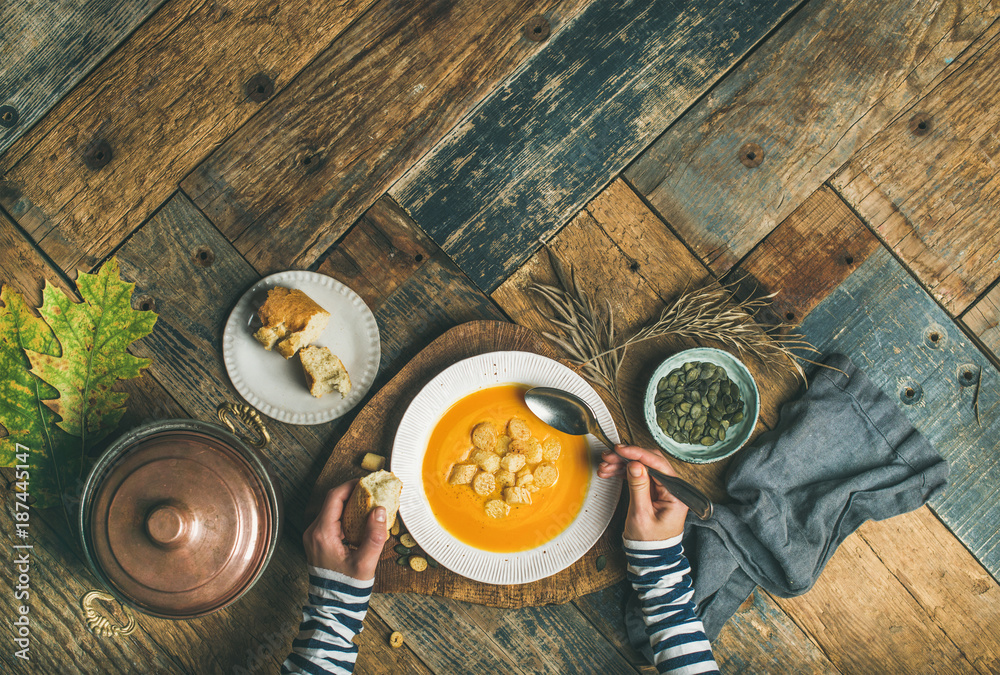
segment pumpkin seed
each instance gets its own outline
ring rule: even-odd
[[[716,439],[710,436],[705,436],[700,441],[701,445],[706,446],[710,446],[716,444]]]
[[[604,570],[607,564],[606,556],[602,555],[599,555],[596,560],[596,568],[599,572]]]
[[[404,567],[409,566],[409,556],[401,556],[396,559],[396,564]]]
[[[403,555],[410,555],[411,549],[407,547],[402,544],[398,544],[394,547],[394,551],[398,554]]]

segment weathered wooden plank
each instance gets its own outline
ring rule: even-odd
[[[805,595],[789,599],[777,599],[778,605],[812,636],[836,666],[842,672],[945,673],[974,673],[972,663],[927,613],[859,535],[855,534],[846,539],[835,552],[812,590]],[[865,570],[864,576],[859,578],[857,570]]]
[[[1000,284],[998,284],[973,305],[969,309],[962,317],[962,321],[974,335],[978,337],[987,348],[991,350],[996,358],[1000,358]]]
[[[83,2],[9,2],[0,6],[0,53],[4,54],[0,74],[0,150],[0,155],[92,70],[96,65],[162,4],[165,0],[131,0],[124,2],[109,0],[87,0]]]
[[[935,82],[953,60],[997,17],[997,8],[988,2],[894,0],[874,3],[857,0],[849,2],[809,2],[638,159],[625,175],[713,270],[723,274],[808,197],[862,145]]]
[[[4,213],[0,211],[0,249],[3,253],[0,257],[0,284],[5,285],[9,284],[21,292],[32,307],[40,307],[42,300],[42,290],[47,280],[68,293],[75,295],[75,289],[62,278],[61,274],[46,263],[34,244],[24,234]]]
[[[75,533],[70,536],[62,514],[58,509],[30,512],[28,523],[29,539],[9,541],[7,571],[3,576],[0,605],[10,627],[10,635],[0,658],[7,672],[38,673],[100,672],[126,675],[135,672],[135,664],[140,664],[154,672],[172,673],[180,671],[179,664],[159,646],[140,618],[141,629],[126,637],[101,638],[88,631],[80,600],[89,590],[102,588],[74,549]],[[14,645],[17,630],[12,623],[21,616],[20,606],[27,607],[29,639],[28,661],[23,661],[14,654],[23,647]],[[12,536],[15,531],[13,488],[3,489],[6,504],[0,511],[0,527]],[[27,582],[23,584],[14,561],[23,554],[27,555]],[[13,470],[3,469],[4,485],[13,477]],[[9,546],[25,544],[34,548],[15,550]],[[26,591],[26,597],[14,596]]]
[[[382,196],[355,224],[321,262],[316,271],[339,280],[359,294],[370,307],[377,307],[416,271],[422,263],[438,251],[438,247],[424,234],[388,196]]]
[[[260,114],[227,141],[183,183],[184,189],[260,272],[311,264],[410,166],[541,46],[521,35],[526,18],[544,12],[556,26],[571,18],[589,0],[520,0],[516,3],[497,3],[486,0],[426,0],[415,4],[384,0],[373,7],[307,69],[287,92],[276,97]],[[282,232],[282,248],[272,247],[273,232]]]
[[[628,661],[636,669],[643,673],[655,673],[656,669],[645,658],[642,654],[631,646],[624,621],[625,606],[632,587],[628,581],[624,580],[603,590],[579,597],[572,602],[602,634]]]
[[[757,587],[751,595],[723,628],[713,644],[713,651],[722,672],[746,673],[837,673],[841,672],[827,656],[770,596]],[[869,667],[884,671],[883,666],[876,666],[869,654]],[[757,644],[759,649],[748,649],[747,645]]]
[[[569,219],[797,4],[788,0],[756,2],[752,10],[737,0],[720,0],[709,3],[683,3],[670,0],[647,2],[597,0],[562,32],[550,39],[551,44],[486,101],[437,148],[390,190],[392,195],[481,288],[492,291],[539,247],[539,239],[546,239]]]
[[[1000,586],[928,508],[924,507],[914,512],[884,521],[865,523],[857,532],[922,608],[981,673],[987,675],[1000,671]]]
[[[226,3],[171,0],[40,122],[0,159],[0,203],[68,274],[94,266],[168,198],[178,184],[209,152],[257,112],[270,91],[279,91],[373,1],[327,3],[232,0]],[[95,169],[87,168],[83,155],[91,149],[95,167],[109,156],[98,157],[94,142],[103,139],[109,144],[110,163]],[[259,72],[267,76],[268,82],[247,90],[247,82]]]
[[[601,634],[572,603],[542,607],[530,607],[519,609],[506,609],[459,603],[466,616],[509,654],[522,671],[529,673],[632,673],[638,672]]]
[[[831,181],[833,185],[952,315],[959,315],[979,297],[1000,274],[1000,232],[993,217],[1000,202],[1000,180],[996,173],[996,158],[1000,150],[994,131],[1000,126],[1000,112],[994,104],[1000,94],[1000,75],[994,65],[1000,56],[1000,26],[996,26],[974,43],[962,65],[938,86],[914,103],[873,139]]]
[[[421,660],[435,673],[494,673],[498,675],[531,672],[520,668],[506,651],[483,633],[462,611],[464,603],[432,596],[401,594],[373,594],[370,604],[391,629],[403,633],[406,643]]]
[[[729,273],[727,280],[737,281],[745,293],[762,295],[777,293],[768,314],[759,319],[773,323],[783,322],[795,325],[874,252],[880,247],[879,241],[832,189],[823,186],[810,196]]]
[[[844,352],[888,394],[897,397],[909,419],[951,464],[948,490],[931,501],[935,512],[995,577],[1000,575],[1000,503],[996,498],[1000,475],[1000,459],[996,452],[1000,429],[1000,373],[969,341],[933,299],[922,289],[884,248],[880,248],[808,315],[799,328],[822,352]],[[981,425],[977,424],[973,403],[976,381],[980,381],[978,406]]]

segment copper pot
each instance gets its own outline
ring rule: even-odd
[[[230,428],[189,419],[158,421],[133,429],[116,440],[95,464],[84,487],[79,520],[80,534],[89,566],[117,600],[149,615],[173,619],[195,618],[224,608],[242,596],[261,576],[278,542],[281,517],[280,486],[260,452],[236,435],[228,415],[235,414],[257,427],[262,440],[253,444],[261,448],[269,440],[263,423],[253,410],[245,406],[220,406],[220,418]]]

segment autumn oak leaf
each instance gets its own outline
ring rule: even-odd
[[[116,380],[137,377],[151,361],[130,355],[127,350],[132,343],[150,333],[156,321],[156,314],[150,311],[137,311],[130,307],[134,284],[121,281],[118,261],[113,257],[95,274],[80,273],[76,284],[84,302],[76,303],[57,287],[46,285],[39,311],[61,346],[60,355],[29,349],[25,350],[32,367],[32,372],[57,390],[60,397],[44,402],[59,416],[58,427],[81,440],[84,455],[114,430],[125,411],[126,393],[112,391]]]
[[[59,495],[80,472],[82,458],[80,440],[71,436],[55,425],[56,416],[45,403],[59,395],[57,390],[29,372],[30,365],[24,351],[56,357],[60,355],[59,344],[48,325],[32,313],[21,294],[5,285],[0,291],[0,363],[0,380],[5,384],[0,390],[0,422],[9,434],[0,440],[0,465],[8,467],[23,463],[16,459],[17,453],[27,453],[31,488],[30,493],[39,508],[58,505]]]

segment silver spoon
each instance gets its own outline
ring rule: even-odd
[[[529,409],[541,420],[561,432],[573,435],[593,434],[619,456],[613,443],[602,430],[591,407],[583,400],[571,393],[558,389],[546,387],[535,387],[525,393],[525,401]],[[713,505],[710,499],[700,490],[682,479],[665,474],[647,466],[648,473],[661,485],[667,489],[703,521],[713,515]]]

